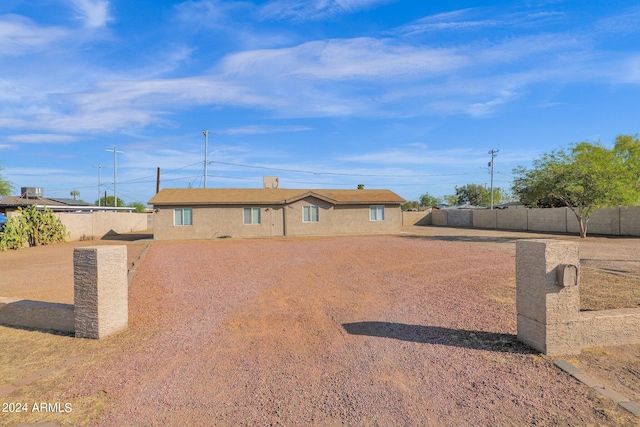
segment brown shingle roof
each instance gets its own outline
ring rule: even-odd
[[[148,202],[153,205],[188,205],[235,204],[287,204],[311,195],[334,204],[369,204],[373,203],[390,204],[402,204],[405,200],[390,190],[320,190],[298,189],[241,189],[221,188],[199,189],[182,189],[171,188],[162,190]]]

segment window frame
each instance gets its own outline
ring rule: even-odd
[[[173,208],[173,226],[193,226],[193,208]],[[185,223],[185,212],[188,212],[188,223]],[[177,222],[178,216],[178,212],[180,212],[180,223]]]
[[[261,223],[261,208],[259,207],[244,207],[243,210],[243,225],[260,225]],[[249,216],[250,220],[250,222],[246,221],[247,217],[246,214],[248,210],[250,212]],[[257,212],[257,222],[254,222],[254,212]]]
[[[372,221],[384,221],[385,219],[385,206],[383,205],[370,205],[369,208],[369,220]]]
[[[315,205],[305,205],[307,206],[303,206],[302,213],[302,222],[305,223],[315,223],[319,222],[319,206]],[[308,212],[308,220],[306,219],[307,217],[306,213]],[[315,219],[313,213],[313,212],[315,212]]]

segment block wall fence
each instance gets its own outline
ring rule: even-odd
[[[568,241],[533,239],[531,240],[517,240],[516,245],[516,288],[517,332],[518,340],[547,355],[579,354],[582,348],[634,344],[640,344],[640,308],[580,312],[579,291],[579,248],[577,243]]]
[[[84,213],[55,213],[65,226],[70,235],[67,240],[70,241],[77,241],[83,236],[93,236],[98,239],[110,233],[126,233],[130,232],[152,230],[153,228],[153,214],[143,213],[113,212],[88,212]],[[8,212],[9,217],[19,214],[16,212]]]
[[[22,328],[59,331],[67,333],[74,333],[76,337],[99,339],[120,331],[128,326],[128,290],[127,267],[127,247],[123,245],[116,246],[94,246],[74,249],[74,304],[64,304],[0,297],[0,324]]]
[[[420,225],[426,225],[508,230],[565,233],[579,234],[579,224],[573,212],[568,208],[551,208],[547,209],[520,209],[488,210],[434,210],[430,212],[403,212],[403,226]],[[640,236],[640,206],[634,207],[621,207],[606,209],[597,209],[591,217],[588,224],[588,234],[632,236]]]

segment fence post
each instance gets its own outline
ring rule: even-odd
[[[579,290],[578,284],[579,276],[579,254],[578,245],[573,242],[554,240],[536,239],[532,240],[518,240],[516,244],[516,295],[518,340],[545,354],[551,355],[580,353],[581,345]]]
[[[128,324],[128,292],[127,269],[127,246],[93,246],[74,249],[74,303],[75,333],[76,337],[97,339],[102,338],[126,328]]]

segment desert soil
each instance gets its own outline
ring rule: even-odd
[[[0,388],[40,365],[21,359],[29,349],[53,367],[66,357],[79,355],[83,358],[0,399],[6,401],[71,403],[74,411],[60,414],[0,414],[0,423],[11,425],[48,420],[63,424],[111,426],[128,425],[576,425],[637,425],[639,420],[554,367],[551,361],[516,341],[514,239],[541,237],[536,235],[411,226],[401,236],[375,236],[170,242],[153,242],[130,285],[130,325],[127,331],[97,342],[50,334],[0,327],[0,344],[16,346],[0,354],[0,362],[14,367],[0,383]],[[606,373],[617,391],[640,397],[634,377],[640,364],[640,346],[627,346],[622,350],[613,348],[588,350],[573,361],[583,367]],[[600,273],[598,265],[634,276],[640,245],[636,239],[591,238],[581,241],[581,257]],[[11,276],[22,274],[0,254],[0,296],[6,296]],[[640,303],[632,289],[630,305]],[[38,276],[30,263],[29,274]]]

